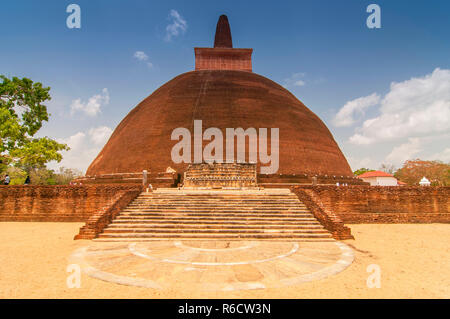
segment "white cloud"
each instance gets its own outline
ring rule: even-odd
[[[430,74],[423,77],[415,78],[402,82],[398,83],[393,82],[390,87],[390,92],[381,100],[380,112],[379,116],[366,120],[361,127],[357,128],[355,134],[350,138],[350,142],[356,144],[372,144],[377,142],[386,141],[410,137],[428,137],[443,133],[450,132],[450,70],[444,70],[437,68]]]
[[[284,82],[283,86],[286,88],[295,86],[300,87],[301,87],[307,84],[306,83],[304,80],[301,79],[305,77],[306,73],[298,72],[299,73],[294,73],[288,78],[284,79],[283,84]]]
[[[355,158],[357,157],[347,156],[346,158],[353,172],[361,168],[363,168],[376,169],[379,165],[373,157]]]
[[[134,57],[138,60],[146,63],[146,65],[150,68],[154,67],[153,66],[153,64],[149,61],[149,57],[145,52],[141,51],[137,51],[134,53]]]
[[[92,141],[97,145],[104,145],[107,141],[113,132],[112,129],[106,126],[102,126],[97,128],[93,128],[89,130],[89,135]]]
[[[350,126],[356,122],[355,117],[357,114],[364,115],[366,109],[372,106],[377,105],[380,101],[380,96],[375,93],[371,94],[371,95],[355,99],[348,102],[340,109],[333,120],[334,125],[338,127],[345,127]]]
[[[78,150],[82,148],[86,137],[86,134],[82,132],[79,132],[73,135],[68,138],[64,139],[58,139],[58,143],[59,142],[67,144],[73,151],[73,149]]]
[[[432,160],[437,160],[441,161],[445,163],[450,163],[450,148],[445,148],[443,151],[439,152],[427,157],[427,159]]]
[[[148,55],[144,54],[146,53],[142,51],[136,51],[134,55],[134,57],[141,61],[144,61],[148,60]]]
[[[71,115],[79,111],[91,117],[93,117],[101,113],[101,107],[108,104],[110,99],[108,89],[104,88],[101,93],[93,96],[89,98],[87,102],[82,102],[80,98],[73,100],[70,106],[71,110]]]
[[[366,137],[359,134],[354,134],[356,135],[351,136],[349,140],[351,143],[359,145],[367,145],[372,143],[374,141],[371,139]]]
[[[166,35],[165,40],[167,41],[171,41],[173,37],[180,35],[180,33],[185,33],[188,27],[187,22],[183,18],[177,11],[172,9],[169,14],[169,19],[171,22],[166,28]]]
[[[386,161],[394,165],[394,166],[401,167],[406,160],[410,160],[414,158],[414,156],[422,151],[420,138],[409,138],[408,142],[402,144],[396,147],[394,147],[391,153],[386,156]]]
[[[60,163],[53,162],[49,166],[54,169],[60,167],[72,168],[80,170],[84,173],[85,171],[101,150],[108,139],[112,132],[111,128],[104,126],[99,127],[88,130],[88,133],[83,132],[79,132],[67,138],[57,139],[58,142],[67,144],[71,150],[62,152],[63,158]]]

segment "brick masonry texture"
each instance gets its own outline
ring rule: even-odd
[[[450,223],[450,187],[389,187],[357,186],[301,186],[292,188],[297,193],[301,192],[317,199],[325,210],[338,216],[345,224],[372,223]]]
[[[354,239],[349,228],[345,226],[341,218],[331,211],[321,203],[319,196],[314,192],[308,189],[304,189],[300,187],[294,187],[292,190],[305,205],[309,208],[311,212],[328,231],[332,234],[333,238],[340,240],[347,239]]]
[[[25,221],[48,222],[85,222],[91,215],[114,202],[116,195],[125,191],[141,191],[141,185],[97,185],[93,186],[0,186],[0,221]]]
[[[88,219],[85,226],[80,229],[80,233],[76,235],[74,239],[91,239],[96,238],[98,234],[102,232],[105,227],[112,222],[115,217],[132,201],[141,193],[141,189],[126,189],[120,191],[113,197],[109,203],[100,209],[96,210]]]
[[[199,48],[195,48],[195,70],[232,70],[252,72],[252,62],[251,57],[252,53],[252,49],[237,49]]]

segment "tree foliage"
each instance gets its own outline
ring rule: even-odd
[[[37,168],[29,172],[17,167],[8,167],[5,173],[9,175],[11,179],[10,185],[23,185],[27,176],[30,176],[31,184],[36,185],[65,185],[69,184],[72,180],[78,177],[82,176],[82,172],[74,169],[70,169],[62,167],[57,171],[45,168]],[[4,179],[3,175],[0,180]]]
[[[1,83],[0,87],[0,170],[4,170],[11,164],[24,169],[29,173],[32,169],[43,168],[47,162],[55,160],[59,162],[62,158],[60,151],[69,149],[66,144],[61,144],[47,137],[35,138],[34,136],[49,118],[47,108],[43,103],[51,99],[49,94],[50,88],[26,78],[20,79],[16,77],[8,78],[0,74]]]
[[[366,172],[374,171],[374,170],[366,168],[361,168],[353,172],[355,176],[358,176]]]
[[[433,186],[450,186],[450,164],[447,164],[440,161],[426,161],[418,159],[413,160],[409,160],[404,163],[402,168],[396,171],[394,176],[398,179],[410,185],[418,185],[421,179],[424,177],[428,178]]]

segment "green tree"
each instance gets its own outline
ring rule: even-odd
[[[31,183],[34,185],[53,185],[57,184],[55,177],[54,171],[44,168],[36,168],[38,169],[33,169],[30,174]]]
[[[358,176],[366,172],[374,171],[374,170],[366,168],[361,168],[353,172],[354,174],[354,175]]]
[[[11,166],[7,168],[5,173],[9,175],[11,180],[10,183],[10,185],[23,185],[27,176],[27,172],[17,167],[11,167]]]
[[[36,138],[34,136],[49,118],[47,108],[43,103],[51,99],[49,94],[50,88],[26,78],[20,79],[16,77],[8,78],[2,75],[0,75],[0,111],[0,169],[4,169],[11,164],[24,170],[29,174],[32,170],[43,168],[47,162],[54,160],[58,162],[62,159],[61,151],[69,149],[67,145],[59,143],[47,137]]]

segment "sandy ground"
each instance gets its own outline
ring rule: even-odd
[[[68,258],[75,249],[89,245],[91,241],[74,241],[73,237],[83,223],[0,223],[0,298],[450,298],[450,224],[394,225],[350,225],[356,240],[345,240],[355,251],[355,260],[351,266],[341,273],[322,280],[279,289],[267,289],[214,293],[202,291],[191,291],[188,286],[182,290],[159,290],[126,286],[105,282],[82,275],[81,288],[70,289],[66,286]],[[368,288],[366,282],[369,274],[366,269],[369,264],[378,264],[381,270],[381,288]]]

